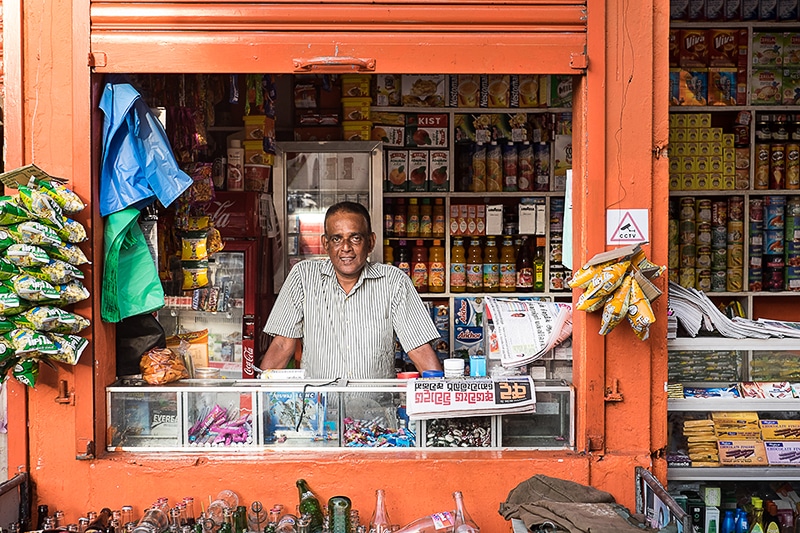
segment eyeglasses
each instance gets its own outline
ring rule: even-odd
[[[325,238],[332,246],[337,248],[342,246],[346,240],[349,243],[351,247],[359,247],[363,245],[366,241],[366,236],[360,233],[355,233],[346,237],[339,235],[324,236]]]

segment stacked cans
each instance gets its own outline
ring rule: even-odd
[[[711,246],[711,292],[725,292],[727,288],[728,251],[727,247],[728,231],[728,204],[727,200],[712,200],[711,229],[712,233]]]
[[[763,274],[764,234],[764,198],[751,198],[749,202],[749,222],[748,255],[749,259],[748,278],[748,287],[749,291],[757,292],[762,290]]]
[[[787,290],[800,291],[800,196],[788,197],[775,195],[749,199],[749,224],[750,236],[749,243],[748,286],[750,291],[780,291]]]
[[[678,247],[679,261],[679,279],[678,283],[682,286],[692,288],[696,287],[697,277],[696,270],[697,248],[696,242],[697,218],[697,213],[695,199],[694,197],[684,197],[679,199],[678,220],[678,227],[679,243]]]
[[[792,291],[800,291],[800,196],[793,196],[788,198],[786,205],[785,216],[785,264],[786,264],[784,289]]]
[[[726,284],[727,292],[741,292],[744,288],[743,280],[744,262],[744,198],[739,196],[729,197],[727,203],[727,261]]]
[[[785,273],[785,248],[784,244],[785,234],[785,220],[786,196],[765,196],[763,202],[764,223],[762,267],[763,271],[762,280],[762,289],[770,291],[782,291],[784,287]]]

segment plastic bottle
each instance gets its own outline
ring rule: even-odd
[[[744,509],[738,509],[738,515],[736,525],[736,533],[749,533],[749,522],[748,518],[747,513]]]
[[[500,275],[499,288],[500,292],[513,292],[516,288],[516,258],[515,249],[511,235],[504,235],[502,245],[500,252]]]
[[[445,238],[446,222],[444,200],[441,198],[435,198],[432,210],[432,237],[437,238]]]
[[[227,191],[244,191],[244,149],[239,139],[231,139],[230,146],[227,150]]]
[[[503,191],[508,192],[514,192],[518,190],[518,152],[516,144],[510,140],[503,148]]]
[[[406,227],[406,237],[418,237],[420,228],[420,213],[418,201],[416,198],[410,198],[408,205]]]
[[[453,494],[456,505],[454,529],[454,533],[480,533],[480,528],[471,518],[464,505],[462,492],[456,490]]]
[[[497,292],[500,288],[500,272],[499,255],[495,237],[490,236],[486,238],[486,244],[484,249],[483,266],[483,287],[485,292]]]
[[[532,237],[526,236],[517,252],[516,275],[516,292],[532,292],[533,288],[533,254],[531,250],[533,240]]]
[[[479,142],[475,144],[472,154],[472,177],[470,183],[470,192],[485,192],[487,185],[487,165],[486,161],[487,151],[485,145]]]
[[[419,518],[415,520],[396,531],[393,533],[444,533],[449,531],[453,531],[455,517],[453,512],[448,511],[444,511]]]
[[[503,190],[503,166],[502,148],[498,145],[496,141],[492,141],[486,152],[486,165],[487,173],[486,190],[490,192],[499,192]]]
[[[391,523],[385,505],[385,494],[383,490],[379,489],[376,492],[376,506],[369,523],[369,529],[370,533],[389,533],[391,530]]]
[[[428,238],[432,237],[432,209],[429,198],[423,198],[420,208],[419,237]]]
[[[399,241],[395,261],[395,265],[407,275],[411,278],[411,250],[409,249],[405,240]]]
[[[323,521],[323,516],[322,507],[319,500],[310,488],[304,479],[298,479],[296,485],[298,489],[299,499],[299,504],[298,509],[301,514],[308,514],[311,519],[310,529],[311,533],[318,533],[322,531]]]
[[[468,292],[481,292],[483,289],[483,263],[482,252],[479,239],[477,237],[470,239],[470,244],[467,251],[466,272],[466,287]]]
[[[720,533],[735,533],[735,523],[734,510],[730,509],[724,511],[724,515],[721,526]]]
[[[390,239],[384,239],[383,244],[383,261],[385,264],[394,265],[394,251],[390,243]]]
[[[429,291],[435,293],[440,293],[445,292],[445,251],[441,240],[435,239],[429,250]]]
[[[518,187],[519,191],[532,191],[534,182],[534,161],[533,148],[529,141],[524,141],[518,151]]]
[[[453,245],[451,249],[450,264],[450,292],[457,293],[462,293],[466,291],[466,258],[463,238],[457,237],[453,239]]]
[[[545,256],[544,251],[545,241],[544,237],[537,237],[536,242],[536,247],[533,262],[533,292],[543,292],[545,287],[544,276]]]
[[[393,236],[398,237],[406,237],[407,213],[405,203],[405,199],[398,197],[394,212]]]
[[[415,245],[412,250],[412,262],[411,273],[412,281],[418,293],[427,293],[429,289],[428,256],[428,252],[422,240],[417,240]]]

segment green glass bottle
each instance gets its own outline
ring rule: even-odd
[[[300,514],[307,514],[311,517],[310,533],[320,533],[322,530],[324,516],[323,515],[322,507],[319,500],[310,488],[304,479],[298,479],[296,483],[299,494],[299,510]]]
[[[328,501],[328,514],[330,522],[330,533],[350,533],[351,529],[351,510],[352,506],[351,501],[347,496],[335,496]]]

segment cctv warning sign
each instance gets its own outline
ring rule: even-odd
[[[625,245],[649,241],[648,209],[607,209],[607,244],[612,245]]]

